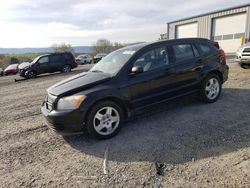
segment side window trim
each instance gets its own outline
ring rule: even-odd
[[[201,55],[198,50],[196,46],[195,45],[195,44],[190,45],[192,46],[193,53],[195,58],[199,58]],[[195,51],[196,51],[196,52],[195,53]]]

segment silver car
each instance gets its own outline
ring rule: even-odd
[[[85,55],[79,55],[76,59],[77,64],[82,65],[83,64],[92,63],[93,58],[89,55],[87,54],[83,54]]]
[[[237,50],[236,54],[235,59],[239,64],[243,66],[245,65],[249,66],[250,64],[250,42],[247,43],[242,47]]]

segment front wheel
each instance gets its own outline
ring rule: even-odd
[[[115,103],[111,101],[104,101],[106,102],[101,102],[97,104],[93,107],[88,115],[86,122],[86,128],[89,134],[93,137],[97,139],[106,139],[110,138],[114,136],[120,131],[122,122],[123,122],[124,116],[123,110],[122,110],[120,106]]]
[[[246,69],[250,68],[250,65],[242,64],[240,64],[241,68]]]
[[[27,78],[30,79],[35,78],[36,77],[36,73],[33,71],[29,71],[27,74]]]
[[[217,101],[220,95],[222,87],[222,84],[220,78],[216,74],[212,74],[208,76],[207,77],[202,83],[201,90],[201,98],[204,102],[208,103],[212,103]]]

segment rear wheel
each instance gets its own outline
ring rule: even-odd
[[[214,74],[209,74],[206,79],[202,82],[201,91],[201,98],[204,102],[208,103],[212,103],[218,100],[219,97],[221,92],[222,84],[220,79],[218,75]]]
[[[64,65],[62,69],[62,72],[65,73],[71,72],[71,66],[69,65]]]
[[[115,103],[111,101],[104,101],[106,102],[101,102],[97,104],[93,107],[88,115],[86,123],[86,128],[89,134],[93,137],[97,139],[106,139],[110,138],[114,136],[120,131],[121,127],[121,125],[124,119],[124,115],[123,111],[120,106]]]

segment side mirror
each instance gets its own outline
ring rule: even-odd
[[[143,68],[140,66],[133,66],[131,70],[130,75],[134,75],[138,74],[143,73]]]

